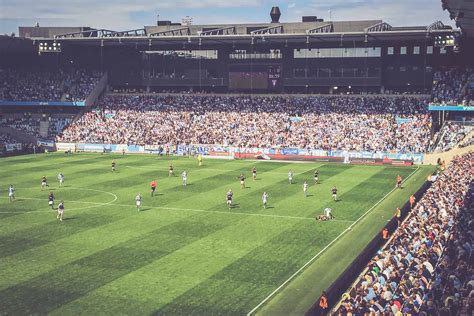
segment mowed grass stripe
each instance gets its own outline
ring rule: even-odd
[[[306,262],[308,258],[321,249],[336,237],[338,233],[346,228],[349,224],[332,222],[328,225],[321,225],[315,226],[305,222],[300,222],[281,232],[266,242],[227,266],[198,285],[175,299],[165,306],[155,311],[156,315],[192,314],[196,315],[215,314],[238,315],[245,315],[250,306],[254,306],[265,296],[302,265]],[[219,293],[225,294],[225,300],[221,299]]]
[[[0,262],[0,289],[4,289],[14,285],[28,280],[50,271],[57,271],[61,266],[97,252],[153,231],[160,227],[168,225],[187,217],[185,214],[175,212],[167,216],[161,217],[159,221],[155,219],[152,213],[137,214],[134,216],[130,216],[114,222],[71,235],[55,242],[51,242],[16,254],[12,256],[2,258]],[[59,229],[67,229],[65,225],[58,225]]]
[[[351,189],[343,191],[338,191],[338,201],[333,201],[332,199],[323,207],[329,207],[333,209],[334,214],[338,219],[354,221],[357,219],[368,209],[394,188],[395,179],[398,174],[401,174],[404,178],[414,171],[410,169],[397,170],[397,169],[383,168],[385,169],[380,169],[375,173],[366,178]]]
[[[257,221],[247,218],[239,218],[234,224],[190,244],[140,269],[134,271],[90,293],[58,310],[57,314],[67,314],[75,310],[81,310],[84,304],[97,306],[97,309],[91,309],[92,314],[103,310],[103,304],[111,305],[105,297],[120,298],[124,303],[109,308],[108,313],[130,313],[147,314],[162,306],[166,305],[180,295],[204,281],[233,262],[272,238],[286,228],[293,225],[288,222],[269,218]]]
[[[6,289],[0,292],[0,297],[6,302],[0,309],[3,313],[12,314],[27,314],[34,313],[44,314],[80,297],[93,290],[144,266],[181,248],[190,243],[206,236],[232,224],[232,219],[204,224],[197,218],[192,220],[187,218],[159,228],[144,235],[127,241],[61,266],[56,270],[41,275],[35,278]]]

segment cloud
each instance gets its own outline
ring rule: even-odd
[[[288,3],[288,8],[291,9],[295,8],[296,7],[296,3],[290,3],[289,5]]]

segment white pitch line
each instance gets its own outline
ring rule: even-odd
[[[285,286],[296,276],[317,258],[326,250],[340,238],[355,225],[369,213],[384,200],[398,188],[395,187],[389,192],[380,200],[370,208],[355,221],[347,228],[342,232],[333,240],[315,255],[285,281],[266,297],[256,306],[252,310],[247,313],[247,316],[252,315],[256,311],[263,305],[271,298],[281,289]],[[419,167],[413,171],[402,183],[406,181],[415,173],[419,170]]]
[[[199,209],[181,208],[177,208],[161,206],[144,206],[144,208],[159,209],[177,211],[185,211],[203,213],[224,214],[231,215],[254,216],[258,217],[281,218],[285,219],[306,220],[310,220],[314,221],[316,218],[308,217],[300,217],[296,216],[278,215],[271,214],[253,213],[249,213],[229,211],[228,212],[222,211],[205,210]],[[112,206],[133,207],[135,205],[123,204],[112,204]],[[353,221],[337,220],[331,220],[337,222],[346,222],[353,223]]]
[[[200,209],[178,208],[155,206],[150,206],[147,208],[168,210],[177,211],[185,211],[202,213],[225,214],[231,215],[254,216],[260,217],[279,218],[287,219],[304,220],[310,220],[314,222],[315,218],[309,217],[304,217],[281,215],[254,213],[235,212],[231,211],[227,212],[221,211],[204,210]],[[89,208],[93,208],[106,205],[128,207],[132,208],[135,205],[123,204],[112,204],[116,200],[105,203],[94,202],[78,201],[69,200],[66,202],[75,203],[91,204],[95,206],[79,208],[77,208],[66,210],[68,211],[77,210],[81,210]],[[19,211],[6,211],[4,212],[0,212],[0,214],[8,213],[48,213],[52,211],[27,211],[23,212]],[[335,219],[327,222],[338,222],[353,223],[353,221],[347,220],[339,220]],[[25,198],[19,197],[18,199],[47,201],[46,199],[34,198]],[[1,198],[7,198],[5,197],[0,197]]]
[[[91,204],[93,205],[79,208],[66,209],[67,212],[75,210],[81,210],[100,207],[100,206],[104,206],[109,205],[115,202],[118,198],[116,194],[106,191],[94,189],[84,188],[79,188],[69,187],[66,189],[84,190],[88,191],[92,191],[107,194],[113,196],[113,199],[107,202],[102,203],[98,202],[76,201],[72,200],[68,200],[68,202],[74,203]],[[50,210],[48,211],[1,211],[0,214],[6,214],[19,213],[23,214],[28,213],[47,213],[51,212]],[[35,198],[30,198],[18,197],[18,200],[34,200],[47,201],[47,199]],[[1,199],[6,197],[0,197]]]

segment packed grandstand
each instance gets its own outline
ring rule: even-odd
[[[147,145],[158,144],[218,144],[238,147],[287,148],[381,152],[422,153],[433,151],[445,151],[455,146],[469,136],[472,126],[449,121],[436,133],[432,127],[432,117],[428,111],[429,98],[421,96],[363,96],[355,95],[323,96],[236,96],[191,94],[179,95],[153,95],[107,94],[93,107],[72,122],[73,115],[60,115],[50,112],[48,133],[41,136],[39,131],[42,118],[36,115],[9,115],[0,120],[1,125],[15,128],[40,139],[71,143],[97,143]],[[40,96],[44,99],[54,101],[64,94],[73,99],[83,99],[91,92],[98,77],[97,73],[76,71],[83,77],[80,81],[85,84],[75,84],[77,94],[69,94],[58,88],[67,86],[71,79],[69,75],[43,86],[33,80],[27,79],[8,82],[3,91],[4,100],[17,100],[19,96],[25,101],[34,101]],[[473,93],[468,84],[473,78],[474,72],[469,70],[459,71],[454,69],[436,72],[431,99],[443,102],[470,102]],[[14,96],[9,90],[22,91]]]

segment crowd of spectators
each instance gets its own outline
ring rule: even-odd
[[[6,144],[16,143],[17,141],[11,135],[7,134],[0,134],[0,143],[1,145]]]
[[[23,117],[7,118],[2,118],[0,121],[0,126],[7,126],[18,130],[25,133],[33,136],[36,138],[40,138],[39,127],[40,129],[40,120],[27,116],[21,116]]]
[[[433,101],[436,103],[459,104],[468,103],[472,100],[474,100],[474,70],[467,68],[461,69],[454,68],[447,70],[443,70],[437,71],[434,75],[432,93]]]
[[[456,147],[461,143],[472,130],[474,130],[474,125],[461,124],[454,122],[447,122],[443,127],[438,133],[440,138],[435,147],[434,152],[444,152]]]
[[[66,95],[66,99],[70,101],[74,101],[85,100],[92,91],[102,77],[102,73],[98,71],[92,71],[78,70],[75,74],[71,89]]]
[[[454,159],[445,171],[440,174],[399,228],[395,232],[385,247],[369,262],[367,270],[349,293],[344,294],[342,304],[337,313],[341,315],[471,315],[474,311],[474,277],[472,244],[473,240],[472,228],[474,223],[472,218],[473,178],[472,172],[474,152]]]
[[[307,97],[283,96],[264,97],[187,95],[173,96],[149,95],[145,96],[107,95],[94,110],[86,113],[77,121],[66,129],[57,141],[72,142],[130,144],[217,144],[244,147],[287,147],[329,150],[333,149],[350,150],[416,152],[425,152],[429,144],[431,120],[426,109],[426,100],[410,97],[362,97],[321,96]],[[398,122],[398,118],[403,118],[403,123]]]
[[[9,101],[56,101],[73,100],[71,101],[83,100],[87,97],[99,80],[101,75],[98,71],[75,70],[71,69],[67,70],[60,69],[56,70],[34,68],[22,69],[10,69],[0,69],[0,100]]]
[[[0,126],[5,126],[13,128],[30,135],[34,137],[39,140],[54,140],[57,135],[61,133],[64,129],[72,120],[72,116],[68,117],[62,117],[52,116],[48,118],[49,120],[48,132],[46,137],[42,136],[40,132],[40,125],[41,119],[40,117],[24,115],[20,117],[12,117],[4,118],[0,119]]]

